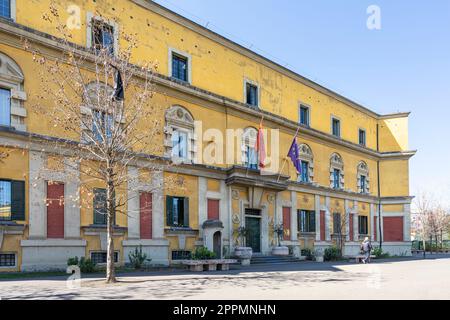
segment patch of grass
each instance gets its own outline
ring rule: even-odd
[[[0,273],[0,280],[20,279],[31,278],[42,278],[46,277],[63,276],[68,276],[70,275],[66,273],[61,271],[49,271],[47,272],[8,272]]]

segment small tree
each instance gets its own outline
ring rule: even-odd
[[[35,96],[34,112],[52,124],[52,131],[47,134],[60,138],[40,141],[47,146],[42,151],[56,154],[55,160],[60,162],[61,167],[71,167],[75,179],[81,180],[79,193],[80,207],[90,208],[92,201],[92,183],[101,182],[106,188],[105,200],[106,206],[105,210],[92,209],[106,215],[107,255],[106,282],[115,282],[114,247],[113,233],[116,215],[121,214],[127,215],[126,203],[130,200],[126,192],[129,179],[128,169],[131,164],[140,168],[139,175],[162,173],[164,168],[170,167],[172,163],[153,155],[162,154],[163,143],[161,139],[164,108],[152,102],[153,95],[152,76],[156,67],[152,62],[143,62],[138,66],[132,63],[132,54],[139,45],[134,36],[122,33],[119,40],[123,45],[118,55],[112,55],[110,47],[96,48],[88,51],[79,47],[71,42],[72,36],[67,26],[59,20],[59,12],[55,5],[51,3],[49,13],[44,15],[44,19],[55,26],[57,37],[52,39],[58,43],[60,54],[56,56],[50,56],[41,52],[25,40],[24,47],[31,52],[39,70],[37,74],[41,83],[40,93]],[[154,185],[154,189],[164,188],[164,184],[181,186],[180,180],[171,181],[165,177],[164,182]],[[84,179],[79,179],[80,173]]]

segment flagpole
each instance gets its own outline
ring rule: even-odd
[[[277,182],[279,182],[280,177],[283,171],[285,165],[287,161],[287,159],[285,156],[282,167],[278,175]],[[295,140],[298,134],[300,127],[301,126],[298,126],[295,134],[294,139]]]

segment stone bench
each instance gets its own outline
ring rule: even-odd
[[[349,261],[354,261],[356,263],[360,263],[365,257],[365,255],[361,254],[358,255],[350,256],[345,257],[349,259]],[[370,259],[376,258],[376,256],[371,254],[370,257]]]
[[[188,266],[190,271],[214,271],[219,270],[224,271],[229,270],[229,265],[238,262],[236,259],[211,259],[209,260],[183,260],[182,259],[181,264]]]

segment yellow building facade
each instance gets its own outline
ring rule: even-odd
[[[142,168],[129,166],[130,182],[123,188],[129,200],[126,207],[137,214],[117,215],[114,235],[118,264],[128,263],[128,253],[141,245],[154,264],[167,265],[188,256],[197,246],[206,246],[220,257],[232,256],[236,247],[243,245],[237,234],[238,227],[247,227],[246,246],[252,247],[254,254],[271,255],[277,245],[288,246],[291,255],[301,257],[302,249],[321,250],[336,244],[338,238],[345,239],[344,255],[359,253],[359,241],[368,235],[373,241],[383,240],[383,249],[394,254],[410,255],[410,228],[409,159],[415,152],[408,149],[408,113],[380,115],[197,24],[153,2],[143,0],[103,1],[57,1],[60,18],[71,26],[72,41],[87,50],[95,44],[92,20],[101,19],[109,28],[104,36],[117,54],[125,44],[120,34],[135,33],[140,44],[131,57],[135,63],[145,60],[158,61],[158,72],[153,78],[155,93],[151,103],[164,107],[162,135],[157,138],[162,150],[157,156],[172,156],[175,151],[186,160],[181,165],[143,180],[135,179]],[[53,24],[41,18],[49,10],[50,0],[34,1],[32,7],[26,0],[9,0],[9,13],[0,18],[0,150],[0,265],[0,271],[46,270],[65,267],[68,257],[85,256],[103,264],[106,247],[106,226],[97,219],[91,208],[80,206],[76,196],[79,189],[77,182],[66,180],[68,167],[51,169],[51,158],[59,155],[43,152],[36,136],[59,137],[49,121],[32,110],[40,89],[37,66],[30,52],[23,49],[23,39],[29,40],[48,56],[58,54],[58,48],[50,36],[57,36]],[[208,130],[222,133],[242,131],[232,150],[234,154],[230,162],[230,149],[224,148],[223,161],[207,164],[202,156],[212,143]],[[278,163],[273,173],[258,167],[254,148],[256,132],[261,120],[267,133],[265,142],[271,163]],[[50,192],[61,192],[66,198],[61,220],[54,220],[53,206],[45,201]],[[152,186],[174,175],[183,181],[184,188],[155,190]],[[287,156],[297,130],[301,175]],[[147,220],[139,216],[139,196],[149,192],[152,209]],[[280,244],[274,231],[278,224],[284,227]],[[42,167],[50,168],[48,175],[35,174]],[[96,190],[105,186],[92,184],[93,202]],[[62,187],[49,186],[47,181],[58,181]],[[174,144],[175,135],[180,145]]]

